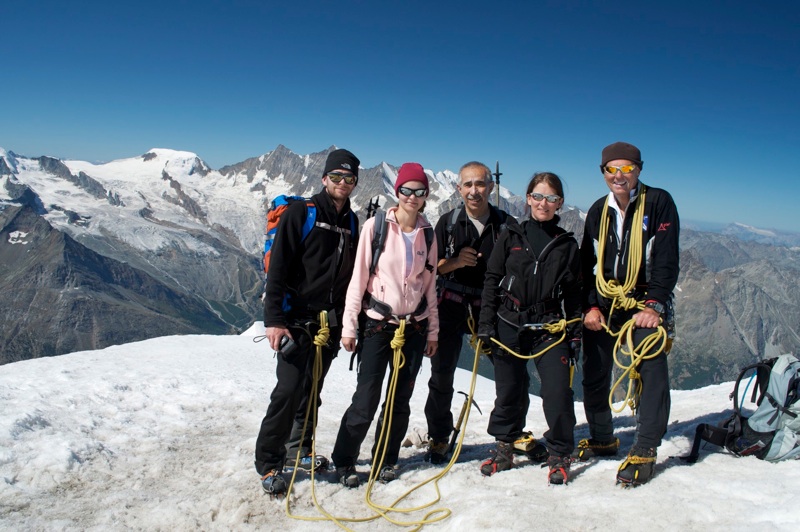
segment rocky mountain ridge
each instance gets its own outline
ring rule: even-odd
[[[99,164],[42,157],[28,158],[0,149],[0,249],[2,259],[0,291],[10,310],[0,327],[0,363],[105,346],[164,334],[221,332],[243,328],[261,317],[260,295],[264,213],[270,200],[277,194],[311,195],[319,191],[324,160],[333,148],[301,156],[280,145],[273,151],[214,171],[195,154],[155,148],[138,157]],[[692,387],[733,378],[739,366],[761,356],[800,350],[797,274],[800,269],[800,251],[796,248],[771,244],[762,233],[761,242],[743,237],[684,229],[681,236],[681,274],[676,292],[678,335],[671,357],[675,387]],[[360,170],[359,183],[350,201],[363,220],[368,202],[377,195],[382,208],[395,204],[392,186],[398,168],[387,163]],[[425,213],[432,221],[461,202],[455,188],[457,175],[448,170],[428,173],[432,189]],[[561,214],[563,225],[581,237],[584,213],[568,206]],[[502,189],[501,206],[519,217],[525,200]]]

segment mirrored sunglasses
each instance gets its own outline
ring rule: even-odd
[[[349,185],[354,185],[357,179],[355,175],[351,173],[340,173],[332,172],[327,174],[327,177],[333,182],[338,184],[340,182],[344,179],[345,183]]]
[[[537,201],[541,201],[544,199],[549,203],[554,203],[558,202],[561,198],[560,196],[554,194],[552,195],[547,195],[539,193],[529,193],[528,196],[530,196],[533,200]]]
[[[401,186],[398,190],[402,195],[409,197],[413,195],[420,198],[426,196],[428,192],[427,188],[415,189],[410,188]]]
[[[607,165],[603,168],[605,172],[611,174],[615,174],[619,171],[624,174],[628,174],[632,172],[636,167],[636,165],[629,165],[615,166]]]

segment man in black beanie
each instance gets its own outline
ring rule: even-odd
[[[317,405],[325,376],[340,347],[341,329],[340,320],[344,307],[346,292],[353,271],[358,237],[358,220],[351,209],[349,197],[357,184],[360,160],[348,150],[338,148],[328,155],[322,175],[323,190],[308,200],[292,202],[281,216],[271,253],[264,302],[264,322],[270,347],[277,352],[276,384],[256,442],[255,463],[264,491],[272,495],[284,493],[287,486],[282,474],[284,466],[299,467],[308,471],[327,467],[328,458],[312,454],[313,412],[304,434],[303,429],[309,397],[314,377],[312,372],[316,349],[313,340],[320,328],[320,312],[327,311],[330,335],[328,343],[322,348],[322,375],[318,381]],[[313,218],[314,226],[304,237],[304,225]]]
[[[581,250],[584,283],[583,306],[583,373],[584,405],[591,437],[580,441],[576,453],[578,460],[587,460],[593,456],[614,456],[618,451],[620,443],[613,433],[612,412],[609,404],[610,384],[616,334],[625,323],[633,322],[633,348],[637,347],[648,336],[655,333],[660,324],[671,332],[673,293],[679,273],[679,219],[676,206],[669,193],[664,190],[644,185],[639,179],[643,164],[640,149],[626,142],[616,142],[602,149],[600,169],[610,193],[596,201],[587,213]],[[636,368],[640,378],[638,390],[641,394],[636,408],[637,428],[629,454],[618,470],[617,482],[627,486],[645,484],[653,475],[657,449],[667,428],[670,406],[670,390],[667,358],[668,348],[656,355],[660,343],[647,352]],[[624,297],[635,299],[638,305],[628,311],[617,306],[610,317],[611,303]],[[612,281],[632,289],[626,294],[617,294],[609,287]],[[620,361],[630,362],[630,357],[619,356]],[[598,256],[602,250],[603,264],[599,263]]]

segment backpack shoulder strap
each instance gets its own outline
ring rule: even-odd
[[[372,242],[372,259],[369,272],[370,276],[374,275],[377,265],[379,257],[385,246],[387,228],[386,215],[385,211],[378,211],[374,217],[375,219]]]
[[[357,218],[354,212],[351,209],[350,213],[351,231],[351,236],[354,240],[355,239],[357,235]]]
[[[445,245],[445,257],[450,259],[449,254],[454,242],[454,228],[458,218],[464,207],[460,205],[460,206],[454,209],[453,210],[447,220],[445,227],[446,243],[442,243],[441,245]]]
[[[305,239],[311,231],[315,225],[317,216],[317,211],[316,206],[313,201],[307,199],[306,204],[306,219],[302,229],[302,234],[301,241]]]
[[[452,211],[451,215],[448,220],[446,227],[447,234],[450,235],[455,225],[460,214],[463,209],[463,206],[460,206]]]
[[[424,234],[426,245],[427,252],[426,259],[426,263],[425,267],[429,272],[433,272],[433,267],[429,260],[432,243],[434,239],[435,235],[433,227],[428,226],[424,228]]]
[[[739,387],[742,380],[748,372],[755,370],[746,384],[744,393],[742,398],[746,397],[749,387],[752,383],[752,381],[755,377],[756,382],[750,402],[760,405],[768,384],[771,370],[775,359],[767,361],[763,361],[748,365],[742,369],[735,383],[733,392],[730,394],[733,400],[734,412],[738,414],[741,413],[741,405],[739,402]]]
[[[496,207],[496,211],[500,220],[500,224],[498,228],[497,234],[499,235],[500,232],[507,227],[508,223],[508,219],[510,216],[507,212],[501,209],[497,208]]]
[[[431,249],[435,234],[434,229],[429,226],[424,228],[424,233],[426,244],[427,250],[429,254]]]

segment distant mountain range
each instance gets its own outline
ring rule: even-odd
[[[201,333],[218,334],[240,330],[263,317],[258,297],[263,286],[260,267],[265,209],[275,195],[287,193],[307,196],[319,191],[325,158],[334,147],[308,155],[297,155],[282,145],[269,153],[214,171],[194,153],[155,148],[137,157],[98,164],[45,157],[23,157],[0,148],[0,294],[5,307],[0,328],[0,363],[91,349],[162,335]],[[800,272],[800,235],[761,230],[736,224],[712,232],[694,230],[686,223],[681,236],[681,272],[677,292],[678,337],[672,355],[673,386],[688,388],[732,379],[744,362],[785,351],[800,352],[800,290],[795,280]],[[382,209],[395,203],[393,185],[398,167],[385,163],[361,170],[359,182],[351,200],[363,220],[369,200],[379,196]],[[428,171],[432,191],[425,212],[431,221],[460,203],[455,172]],[[564,207],[561,223],[581,237],[584,213],[573,207]],[[524,199],[501,189],[501,206],[517,217],[523,214]]]

